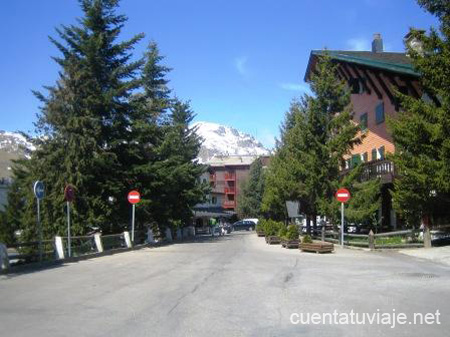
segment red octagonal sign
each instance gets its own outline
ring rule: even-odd
[[[140,193],[138,191],[134,190],[132,191],[130,191],[128,195],[128,201],[132,204],[136,204],[140,202]]]
[[[343,203],[347,202],[350,198],[350,193],[347,189],[343,188],[341,188],[336,192],[335,196],[338,201]]]

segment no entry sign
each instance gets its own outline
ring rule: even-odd
[[[64,192],[64,196],[67,202],[72,202],[74,199],[75,195],[75,191],[73,186],[71,185],[67,185],[65,188]]]
[[[347,202],[350,198],[350,193],[347,189],[343,188],[342,188],[338,190],[335,195],[336,199],[340,202],[343,203]]]
[[[128,201],[132,204],[136,204],[140,202],[140,193],[138,191],[134,190],[132,191],[130,191],[128,195]]]

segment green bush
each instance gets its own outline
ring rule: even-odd
[[[287,228],[286,234],[286,238],[289,240],[296,240],[299,238],[299,234],[298,227],[295,225],[289,225]]]
[[[313,242],[310,236],[308,235],[307,235],[303,237],[302,243],[311,243]]]
[[[256,229],[257,232],[264,232],[265,234],[265,227],[264,229],[265,221],[267,220],[261,219],[260,219],[257,224],[255,229]]]
[[[283,224],[282,224],[279,229],[278,233],[278,237],[282,238],[286,238],[287,233],[287,229],[285,225]]]
[[[279,231],[284,225],[282,222],[277,222],[273,220],[269,219],[264,221],[264,232],[266,236],[275,236],[277,235]]]

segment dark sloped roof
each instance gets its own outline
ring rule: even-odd
[[[310,68],[313,56],[321,56],[328,54],[332,59],[377,68],[411,76],[419,76],[420,74],[414,69],[410,59],[405,53],[387,52],[378,53],[369,51],[353,51],[331,50],[312,50],[305,76],[306,81],[309,77]]]

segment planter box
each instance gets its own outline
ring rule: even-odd
[[[325,242],[315,242],[313,243],[300,243],[298,248],[302,251],[308,252],[325,253],[329,253],[333,252],[335,246],[331,243]]]
[[[280,244],[281,242],[281,238],[277,236],[269,236],[267,237],[266,238],[266,242],[271,245],[274,244]]]
[[[264,237],[265,235],[264,231],[258,231],[257,229],[256,233],[258,237]]]
[[[282,246],[288,249],[295,248],[295,249],[299,248],[299,240],[284,240],[283,244],[285,244]]]

